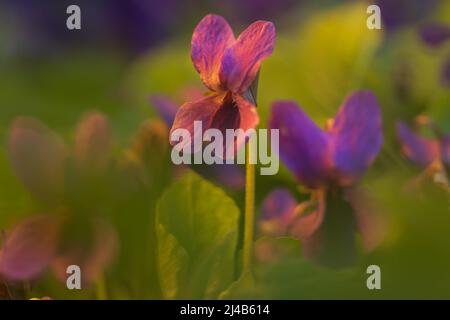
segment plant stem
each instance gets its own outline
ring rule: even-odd
[[[254,223],[254,206],[255,184],[255,165],[250,163],[251,154],[250,156],[251,149],[249,142],[246,145],[246,176],[245,199],[244,236],[243,253],[243,267],[242,272],[243,274],[251,270],[253,254]]]
[[[95,284],[96,288],[96,295],[98,300],[107,300],[106,284],[105,283],[104,274],[100,275],[98,280],[97,280]]]

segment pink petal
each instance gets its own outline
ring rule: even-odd
[[[225,152],[224,157],[226,158],[227,154],[226,145],[226,129],[241,129],[244,131],[244,135],[239,135],[235,140],[233,147],[234,151],[234,156],[238,150],[242,147],[248,137],[247,130],[255,128],[259,122],[259,117],[254,105],[240,95],[231,95],[227,94],[223,100],[223,104],[215,113],[211,123],[209,127],[218,129],[222,132],[224,139],[224,148]]]
[[[180,107],[177,113],[172,127],[170,131],[170,137],[172,137],[173,132],[178,129],[185,129],[189,131],[192,144],[195,139],[202,141],[203,132],[194,132],[194,121],[201,121],[203,131],[209,128],[215,114],[223,104],[224,95],[210,95],[194,102],[187,102]],[[186,145],[187,141],[179,142],[170,140],[172,145],[177,144],[181,149]]]
[[[194,66],[199,73],[202,80],[207,87],[214,91],[220,89],[219,70],[224,50],[234,42],[234,36],[231,28],[224,18],[216,15],[206,15],[199,23],[195,29],[192,37],[191,46],[191,56]]]
[[[55,255],[57,248],[61,221],[47,216],[36,216],[18,223],[7,237],[0,256],[0,272],[6,277],[11,280],[23,280],[36,278],[49,264]]]
[[[91,222],[93,235],[93,241],[87,249],[81,244],[73,243],[69,250],[54,259],[52,265],[54,271],[57,277],[62,281],[66,281],[67,276],[66,271],[68,266],[72,265],[76,265],[80,266],[82,274],[82,282],[88,285],[94,282],[103,274],[105,270],[112,262],[116,255],[118,247],[118,241],[116,233],[113,227],[105,221],[101,220],[96,220]]]
[[[300,217],[293,222],[292,226],[290,231],[292,235],[300,239],[305,239],[311,237],[314,233],[321,225],[324,219],[325,212],[326,208],[325,191],[320,189],[315,191],[317,196],[317,206],[313,212],[309,214],[305,215],[300,211]],[[304,212],[307,207],[301,204],[297,207]]]
[[[249,87],[255,78],[259,70],[262,61],[273,53],[275,42],[275,27],[273,23],[264,21],[256,21],[240,34],[235,43],[225,50],[222,60],[220,70],[220,81],[227,89],[235,93],[242,93]]]
[[[98,112],[93,112],[86,115],[79,123],[76,131],[74,151],[76,161],[79,166],[88,169],[101,170],[106,168],[109,162],[111,154],[112,140],[110,127],[107,118],[102,114]]]
[[[251,103],[240,95],[234,95],[234,99],[239,109],[240,118],[240,122],[239,127],[245,131],[249,129],[256,128],[259,122],[259,117],[257,111],[256,106]]]
[[[360,233],[364,244],[364,248],[368,251],[372,251],[374,249],[380,244],[384,237],[386,232],[386,222],[379,214],[374,206],[374,202],[369,192],[365,190],[353,187],[345,190],[345,196],[350,203],[354,211],[359,233]]]
[[[54,201],[60,198],[63,191],[65,168],[65,161],[68,154],[65,146],[61,138],[54,133],[39,121],[32,118],[20,117],[15,120],[10,131],[8,145],[8,151],[15,173],[28,190],[35,196],[44,201]]]

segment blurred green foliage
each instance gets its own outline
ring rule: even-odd
[[[287,254],[274,262],[257,264],[254,273],[239,278],[242,196],[230,190],[221,190],[211,182],[191,173],[178,180],[170,176],[155,178],[155,172],[173,171],[169,158],[162,164],[117,166],[114,176],[116,189],[111,198],[112,220],[118,231],[121,249],[117,261],[106,274],[105,283],[110,298],[273,298],[277,299],[410,298],[441,299],[450,297],[450,194],[431,182],[415,189],[406,188],[409,182],[421,172],[402,157],[394,129],[397,120],[410,120],[422,112],[435,120],[446,132],[450,132],[450,91],[439,83],[439,67],[450,49],[430,50],[417,37],[417,26],[408,27],[388,36],[382,31],[367,30],[365,4],[360,2],[318,9],[297,16],[307,18],[295,20],[294,27],[278,30],[277,45],[274,55],[263,63],[259,83],[258,110],[261,117],[260,127],[266,126],[272,100],[293,99],[320,125],[333,116],[347,94],[356,89],[371,89],[376,95],[382,108],[385,142],[382,152],[362,183],[373,198],[379,215],[385,222],[384,239],[370,254],[357,247],[354,266],[337,269],[320,266],[293,253],[296,244],[285,240]],[[97,109],[109,117],[114,133],[114,153],[119,164],[125,161],[124,150],[128,150],[143,119],[157,117],[147,98],[152,94],[167,94],[182,104],[184,89],[195,87],[204,89],[190,60],[190,40],[183,36],[128,64],[112,52],[76,52],[39,61],[1,60],[0,98],[0,229],[7,229],[23,217],[49,210],[29,195],[15,177],[5,148],[10,124],[17,115],[35,116],[70,142],[77,120],[88,110]],[[61,298],[89,298],[97,296],[95,288],[79,292],[69,291],[50,274],[45,274],[33,287],[28,295]],[[257,208],[266,194],[275,187],[284,186],[296,192],[298,199],[302,197],[290,173],[283,167],[277,176],[257,177]],[[380,265],[382,272],[382,290],[369,291],[366,286],[366,267],[371,264]],[[450,2],[443,2],[432,18],[450,23]],[[153,153],[149,158],[167,156],[167,151]],[[336,208],[334,219],[341,220],[340,209]]]

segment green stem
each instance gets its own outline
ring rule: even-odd
[[[246,145],[246,176],[245,199],[244,236],[243,253],[243,267],[242,272],[243,274],[251,270],[253,254],[254,223],[254,206],[255,184],[255,165],[250,163],[250,157],[251,148],[248,142]]]
[[[105,280],[104,276],[103,274],[99,276],[99,277],[95,284],[97,300],[107,300],[107,296]]]

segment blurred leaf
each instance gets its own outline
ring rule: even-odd
[[[158,258],[160,273],[160,284],[163,291],[164,298],[171,299],[177,298],[181,288],[188,275],[189,261],[188,253],[180,245],[174,236],[167,232],[162,225],[158,225],[157,236],[158,234],[159,253]]]
[[[373,294],[366,289],[365,270],[353,269],[335,270],[322,267],[300,258],[289,259],[272,264],[257,267],[254,274],[255,280],[254,286],[244,285],[244,280],[240,283],[233,286],[233,289],[227,297],[229,299],[334,299],[361,298]]]
[[[300,257],[301,253],[300,241],[298,239],[291,237],[279,237],[275,238],[271,237],[262,237],[257,239],[255,243],[255,257],[258,262],[263,263],[272,263],[281,260],[294,257]]]
[[[235,253],[237,238],[239,211],[233,201],[220,189],[194,174],[188,174],[164,193],[157,206],[158,267],[161,287],[164,298],[215,298],[232,282],[235,269]]]
[[[186,42],[184,46],[174,45],[169,45],[141,58],[134,63],[130,69],[123,83],[123,91],[125,95],[130,101],[130,105],[137,106],[140,110],[146,114],[155,114],[155,111],[150,106],[149,97],[153,94],[166,94],[171,97],[175,97],[188,87],[197,87],[202,90],[206,91],[206,89],[202,84],[199,77],[192,64],[190,56],[190,43]]]
[[[255,280],[253,274],[250,272],[246,272],[237,280],[231,284],[229,288],[228,288],[220,294],[219,299],[225,300],[229,299],[233,299],[233,297],[241,291],[245,289],[246,290],[251,290],[254,288],[255,284]]]
[[[299,25],[298,31],[285,37],[278,35],[274,56],[264,62],[261,70],[258,101],[261,106],[258,110],[262,115],[262,124],[265,125],[270,104],[274,99],[295,99],[310,115],[322,119],[333,116],[343,99],[351,90],[360,88],[366,71],[370,66],[371,60],[382,39],[382,31],[370,30],[366,27],[366,5],[362,3],[354,3],[335,7],[313,15],[306,22]]]

